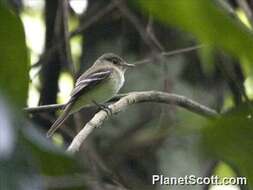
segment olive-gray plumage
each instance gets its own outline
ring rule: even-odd
[[[129,64],[124,60],[120,57],[115,54],[111,53],[106,53],[97,59],[93,65],[79,77],[75,84],[75,86],[72,92],[69,100],[66,104],[65,108],[61,116],[56,120],[47,133],[47,136],[50,137],[62,124],[68,117],[70,115],[78,111],[84,107],[93,104],[93,102],[100,103],[104,103],[109,100],[118,93],[118,92],[123,85],[125,80],[124,75],[125,72],[128,67],[132,67],[134,65]]]

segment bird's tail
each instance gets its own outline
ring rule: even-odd
[[[68,103],[70,104],[67,104],[62,114],[62,116],[61,114],[53,124],[49,130],[48,129],[47,136],[48,138],[52,136],[57,129],[62,125],[65,120],[69,117],[71,108],[72,108],[72,103]]]

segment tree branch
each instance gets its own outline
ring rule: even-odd
[[[52,104],[50,105],[44,105],[36,107],[28,107],[23,109],[23,111],[24,111],[28,113],[33,113],[47,111],[45,112],[50,111],[52,111],[58,109],[63,109],[65,105],[66,104]]]
[[[143,92],[132,92],[127,95],[123,97],[118,101],[108,106],[110,109],[112,114],[115,114],[124,110],[129,106],[133,104],[144,102],[150,102],[163,103],[180,106],[190,111],[206,117],[215,117],[219,115],[216,111],[187,98],[179,95],[167,93],[156,91],[145,91]],[[68,146],[67,152],[74,153],[78,152],[81,146],[94,129],[101,126],[105,120],[109,118],[109,115],[105,111],[101,110],[89,121],[75,137],[69,147]]]
[[[64,104],[53,104],[51,105],[45,105],[36,107],[28,108],[26,108],[22,109],[26,112],[31,113],[54,110],[58,109],[62,109],[64,106]],[[183,53],[185,53],[199,49],[205,47],[205,45],[194,45],[196,46],[192,46],[184,48],[174,50],[166,52],[161,52],[160,56],[164,56],[168,57],[176,55]],[[146,58],[138,61],[133,62],[133,64],[138,66],[144,64],[150,63],[154,60],[150,58]],[[115,101],[115,99],[117,100],[121,97],[127,95],[125,94],[119,94],[110,101]]]
[[[50,105],[45,105],[34,107],[28,107],[23,109],[23,111],[24,111],[28,113],[33,113],[42,112],[53,111],[59,109],[64,109],[64,106],[67,104],[52,104]],[[110,100],[107,102],[113,102],[117,101],[121,98],[129,94],[125,93],[120,93],[122,94],[118,94],[115,96]]]

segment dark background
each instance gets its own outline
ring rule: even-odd
[[[2,121],[0,129],[0,174],[0,189],[115,189],[216,189],[210,185],[184,186],[169,186],[152,185],[152,175],[159,174],[169,177],[190,175],[203,176],[219,175],[220,177],[229,176],[247,176],[249,186],[240,185],[226,187],[237,189],[250,189],[253,180],[252,147],[253,130],[251,121],[253,89],[252,67],[253,55],[252,17],[253,1],[249,0],[222,1],[186,0],[172,1],[160,0],[162,1],[74,0],[79,3],[79,8],[86,2],[87,6],[81,13],[67,0],[12,0],[8,1],[0,1],[0,72],[1,102],[0,117]],[[131,106],[126,110],[113,116],[98,129],[93,132],[77,155],[70,157],[63,153],[73,138],[84,125],[99,110],[95,108],[84,109],[70,118],[51,140],[43,137],[60,112],[53,110],[26,114],[22,109],[26,107],[61,103],[65,103],[77,77],[95,62],[99,56],[107,52],[112,52],[121,56],[130,63],[137,63],[149,58],[147,63],[140,64],[133,70],[126,73],[126,82],[121,92],[154,90],[178,94],[194,100],[215,110],[222,115],[218,118],[211,120],[172,105],[153,103],[145,103]],[[164,53],[175,51],[168,57]]]

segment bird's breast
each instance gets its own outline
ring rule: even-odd
[[[111,78],[112,81],[111,81],[115,87],[115,88],[117,92],[115,93],[119,93],[118,92],[122,87],[123,86],[125,81],[124,72],[120,71],[117,67],[113,72],[110,78]]]
[[[80,96],[76,101],[73,106],[73,110],[72,113],[79,111],[79,110],[85,106],[92,105],[94,101],[97,103],[103,104],[104,103],[111,99],[111,98],[117,94],[123,85],[125,80],[124,77],[124,73],[117,70],[114,70],[110,76],[102,82],[97,85],[93,88],[90,89]]]

